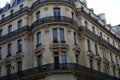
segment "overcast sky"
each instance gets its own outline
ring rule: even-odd
[[[88,6],[89,8],[93,8],[95,13],[97,14],[104,13],[106,14],[106,18],[108,25],[110,22],[113,26],[114,25],[120,24],[120,19],[119,21],[120,15],[120,0],[87,0]],[[3,7],[4,6],[6,2],[10,2],[10,0],[0,0],[0,7]]]

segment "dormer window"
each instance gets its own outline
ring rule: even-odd
[[[5,15],[4,13],[2,16],[2,19],[4,19]]]

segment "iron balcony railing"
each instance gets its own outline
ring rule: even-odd
[[[48,64],[33,68],[23,71],[8,75],[1,77],[0,76],[0,80],[15,80],[23,78],[22,79],[22,80],[26,79],[28,77],[32,76],[33,77],[39,74],[43,74],[41,73],[45,74],[42,72],[47,72],[47,73],[54,70],[54,73],[57,69],[57,73],[59,71],[68,71],[72,70],[73,71],[71,72],[76,71],[81,74],[88,75],[91,77],[93,77],[97,78],[101,80],[120,80],[118,78],[108,75],[104,73],[100,72],[97,71],[83,66],[73,63],[66,63],[62,64],[57,64],[59,65],[52,64]]]
[[[79,27],[78,26],[77,22],[73,19],[68,17],[62,16],[48,16],[50,17],[46,17],[38,20],[33,23],[31,27],[32,29],[40,25],[45,23],[58,22],[62,22],[74,25],[75,27]]]
[[[98,25],[100,26],[97,26],[101,28],[111,35],[116,39],[119,41],[120,41],[120,40],[117,36],[112,33],[107,29],[104,27],[106,26],[104,26],[98,22],[99,21],[87,13],[84,9],[80,8],[78,8],[77,11],[78,12],[84,13],[82,14],[86,16],[89,18]]]
[[[23,26],[25,27],[21,27],[21,28],[9,33],[5,35],[0,37],[0,42],[4,41],[5,40],[18,35],[26,31],[29,31],[29,26]]]
[[[84,26],[80,26],[80,31],[82,31],[86,33],[92,37],[92,38],[97,40],[98,41],[102,44],[113,50],[117,52],[120,52],[120,50],[116,48],[116,47],[112,45],[101,37],[97,35],[96,34],[85,27]]]
[[[37,0],[32,4],[31,9],[32,9],[41,4],[51,2],[61,2],[69,4],[75,7],[75,3],[74,5],[75,0]]]
[[[1,24],[11,19],[13,19],[13,18],[18,16],[24,13],[25,12],[30,11],[30,8],[26,7],[23,8],[15,12],[4,18],[0,20],[0,24]]]

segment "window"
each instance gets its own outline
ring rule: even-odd
[[[9,25],[8,28],[8,33],[11,33],[12,31],[12,25]]]
[[[60,29],[60,42],[63,42],[61,43],[65,42],[64,35],[64,29]]]
[[[60,62],[65,63],[66,63],[66,52],[61,52],[61,59],[62,61]]]
[[[116,64],[118,65],[118,60],[117,56],[115,56],[116,60]]]
[[[113,46],[115,46],[115,42],[113,40]]]
[[[93,59],[90,59],[89,62],[90,64],[90,68],[93,69]]]
[[[12,15],[14,11],[15,10],[11,10],[10,13]]]
[[[1,28],[0,33],[0,38],[2,35],[3,30]]]
[[[85,27],[88,27],[88,24],[86,20],[85,23]]]
[[[40,11],[36,12],[36,19],[39,20],[40,18]]]
[[[99,56],[98,51],[98,47],[96,43],[95,46],[95,51],[97,56]]]
[[[113,76],[116,76],[115,67],[113,67]]]
[[[54,13],[55,18],[56,17],[60,17],[61,16],[60,9],[61,8],[55,8],[53,9]]]
[[[107,37],[107,41],[109,42],[109,37]]]
[[[18,28],[19,30],[22,26],[22,20],[18,21]]]
[[[20,11],[23,7],[23,4],[22,3],[19,7]]]
[[[42,45],[42,36],[41,32],[38,32],[37,35],[37,46]]]
[[[71,12],[72,16],[72,19],[74,19],[74,14],[75,13]]]
[[[57,28],[54,28],[53,31],[53,43],[57,43],[58,41],[58,37]]]
[[[91,51],[90,45],[90,41],[91,40],[87,39],[88,51]]]
[[[111,61],[113,64],[113,57],[111,52],[110,55]]]
[[[11,56],[12,50],[11,44],[12,43],[8,44],[7,48],[8,46],[7,50],[8,48],[8,53],[7,57]]]
[[[38,67],[39,66],[43,65],[42,64],[42,55],[38,55],[37,58]]]
[[[95,33],[95,29],[96,28],[92,27],[93,33]]]
[[[22,52],[22,40],[20,40],[22,39],[18,40],[18,52]]]
[[[102,32],[100,32],[100,36],[102,39]]]
[[[75,55],[76,59],[76,62],[78,65],[79,61],[79,55],[77,54]]]
[[[18,73],[19,72],[23,71],[22,70],[22,61],[18,61],[17,64]]]
[[[9,65],[6,65],[6,73],[7,75],[11,74],[11,64],[7,64]]]
[[[2,58],[2,48],[0,46],[0,61]]]
[[[109,74],[109,65],[108,64],[104,64],[104,72],[107,74]]]
[[[4,13],[2,16],[2,19],[4,19],[5,15]]]
[[[101,71],[101,66],[100,62],[97,63],[98,67],[98,71]]]
[[[77,45],[77,37],[75,31],[74,34],[74,44]]]

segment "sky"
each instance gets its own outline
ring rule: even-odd
[[[89,8],[93,8],[95,13],[97,14],[104,13],[105,13],[107,24],[111,24],[112,26],[120,24],[120,19],[119,21],[120,15],[120,8],[119,10],[120,6],[120,0],[87,0],[87,3]],[[2,7],[7,3],[5,2],[10,2],[10,0],[0,0],[0,7]]]

